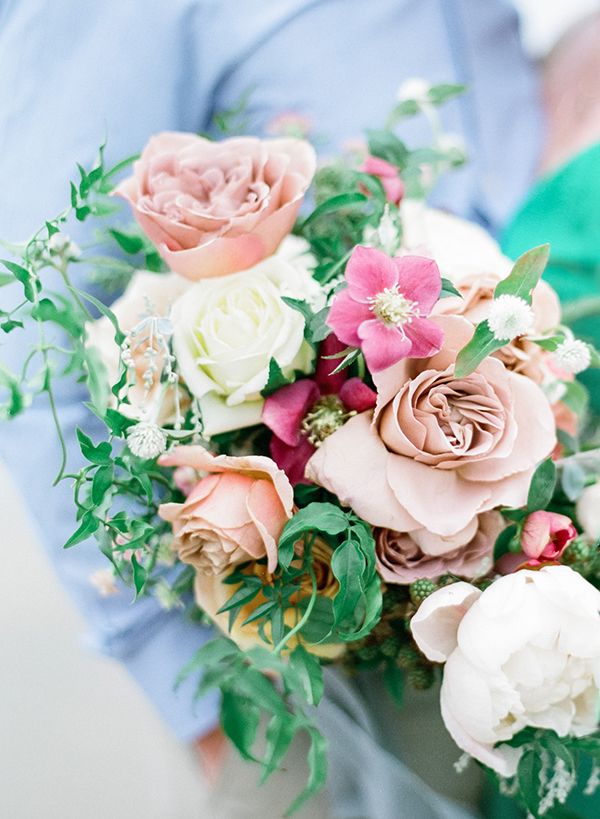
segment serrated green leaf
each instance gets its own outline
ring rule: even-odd
[[[279,563],[283,568],[288,569],[294,557],[294,546],[305,533],[318,532],[331,535],[336,535],[348,528],[348,517],[340,508],[330,503],[313,502],[297,512],[285,526],[279,541],[278,550]]]
[[[324,786],[327,778],[327,744],[325,739],[315,727],[311,726],[307,728],[310,739],[310,746],[307,755],[307,762],[309,769],[309,775],[307,785],[303,791],[294,801],[290,807],[286,812],[285,816],[289,817]]]
[[[243,758],[250,761],[258,761],[252,752],[252,747],[255,741],[260,718],[260,709],[255,702],[230,690],[223,690],[221,704],[221,723],[225,733],[235,746]]]
[[[530,305],[533,290],[539,282],[549,259],[550,247],[547,243],[527,251],[518,258],[513,267],[509,276],[499,282],[494,290],[494,298],[507,294],[524,299]]]
[[[289,660],[289,664],[298,677],[302,685],[305,697],[307,701],[310,705],[317,706],[321,699],[324,690],[323,675],[321,665],[316,656],[308,652],[303,646],[298,645],[290,655]]]
[[[549,458],[538,465],[532,477],[531,483],[529,488],[527,506],[527,512],[532,512],[545,509],[551,501],[554,493],[557,477],[556,465],[552,459]]]

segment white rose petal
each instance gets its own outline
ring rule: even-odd
[[[577,502],[576,510],[577,518],[583,529],[585,534],[593,541],[600,539],[600,481],[584,489]]]

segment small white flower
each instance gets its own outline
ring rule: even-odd
[[[89,578],[90,583],[95,587],[101,597],[108,597],[118,593],[118,589],[112,569],[108,568],[106,569],[100,569],[92,573]]]
[[[554,354],[557,365],[568,373],[577,374],[584,371],[590,366],[591,360],[591,353],[588,344],[579,339],[567,338],[559,345]]]
[[[532,329],[534,322],[534,316],[531,306],[522,298],[509,294],[505,294],[493,299],[488,316],[488,326],[496,339],[509,341],[518,336],[524,335]]]
[[[431,88],[431,84],[422,78],[409,78],[400,85],[397,91],[397,100],[401,102],[413,100],[421,104],[429,102],[428,94]]]
[[[52,235],[48,242],[48,249],[52,255],[62,256],[67,259],[72,260],[78,259],[81,255],[81,251],[78,245],[70,239],[68,235],[60,232]]]
[[[386,204],[384,212],[377,227],[368,225],[363,232],[363,241],[365,245],[379,249],[391,256],[395,255],[401,246],[401,225],[398,212],[393,214],[388,204]]]
[[[163,453],[166,449],[167,437],[164,431],[154,423],[142,421],[130,428],[127,437],[128,447],[133,454],[145,460],[157,457]]]

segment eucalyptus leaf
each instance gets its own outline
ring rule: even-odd
[[[557,476],[556,466],[553,459],[549,458],[538,465],[533,475],[529,489],[527,504],[527,511],[530,513],[536,511],[545,509],[552,500],[556,484]]]

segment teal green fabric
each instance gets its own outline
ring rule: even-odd
[[[547,242],[551,245],[550,261],[544,277],[555,289],[564,305],[584,304],[583,300],[600,299],[600,142],[574,158],[552,175],[542,179],[534,186],[524,203],[512,219],[501,238],[502,249],[510,257],[515,258],[532,247]],[[482,812],[486,819],[523,819],[524,814],[514,802],[498,795],[494,788],[488,782],[482,801]],[[568,800],[570,815],[586,819],[597,819],[600,815],[600,792],[593,797],[584,797],[581,791],[589,773],[589,766],[582,766],[579,777],[581,784]],[[571,325],[577,335],[600,347],[600,305],[597,314],[581,318]],[[594,410],[600,414],[600,370],[590,370],[580,376],[591,392],[591,403]]]
[[[600,142],[577,156],[552,175],[542,179],[534,186],[524,203],[512,219],[505,231],[501,241],[504,252],[513,259],[529,248],[547,242],[551,245],[550,262],[544,277],[556,290],[561,300],[565,305],[587,299],[595,299],[598,303],[598,313],[577,320],[572,325],[575,334],[600,347]],[[593,409],[600,414],[600,370],[590,370],[582,375],[581,379],[590,389]]]

